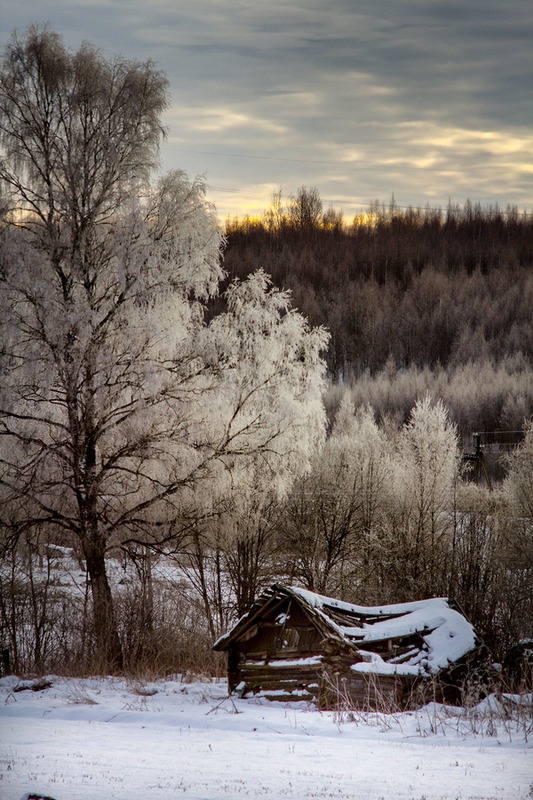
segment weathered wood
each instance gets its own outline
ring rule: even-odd
[[[441,673],[439,681],[417,672],[419,663],[429,655],[425,638],[433,630],[419,616],[415,624],[398,625],[410,604],[386,607],[381,614],[374,609],[339,604],[334,600],[300,593],[297,589],[277,586],[269,590],[252,607],[249,612],[214,648],[228,651],[228,682],[230,690],[277,699],[306,699],[324,708],[352,708],[394,710],[422,702],[425,696],[458,701],[468,670],[466,655]],[[438,617],[448,608],[439,600]],[[364,672],[353,667],[362,662],[367,664]],[[372,629],[373,624],[392,622]],[[458,623],[454,617],[452,632]],[[429,620],[436,618],[434,613],[428,616]],[[400,672],[392,672],[397,664]],[[392,636],[397,629],[401,635]]]

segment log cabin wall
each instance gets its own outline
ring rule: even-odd
[[[291,587],[272,586],[231,629],[216,642],[215,649],[228,652],[228,690],[244,695],[255,694],[278,700],[308,700],[323,708],[333,708],[390,711],[419,706],[430,699],[460,702],[468,679],[480,653],[470,624],[448,605],[446,600],[437,598],[405,604],[396,604],[379,609],[356,606]],[[432,657],[430,636],[435,629],[437,615],[441,646],[443,629],[453,641],[459,628],[466,640],[471,637],[470,649],[448,661],[448,666],[432,676],[417,667]],[[354,666],[365,662],[365,671]]]
[[[277,604],[235,643],[231,645],[228,655],[228,678],[230,691],[238,690],[239,685],[247,693],[262,693],[273,698],[302,699],[317,700],[322,682],[323,662],[323,636],[302,609],[286,597],[283,602]]]
[[[306,700],[316,703],[322,708],[347,707],[370,708],[398,708],[412,683],[395,676],[369,676],[354,672],[350,667],[362,659],[356,648],[351,648],[340,642],[326,640],[303,609],[289,600],[277,605],[246,632],[243,637],[230,646],[228,653],[228,680],[230,692],[237,691],[246,694],[260,694],[271,699]]]

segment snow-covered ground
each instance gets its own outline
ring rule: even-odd
[[[52,685],[40,691],[14,691],[24,684],[14,677],[0,679],[0,800],[19,800],[25,792],[44,792],[59,800],[167,800],[179,797],[188,800],[212,800],[236,798],[371,800],[529,800],[533,795],[533,738],[483,712],[467,727],[448,710],[434,706],[402,715],[346,718],[332,712],[322,713],[301,703],[275,703],[264,700],[227,698],[225,682],[183,682],[176,679],[147,684],[107,678],[82,679],[49,678]]]

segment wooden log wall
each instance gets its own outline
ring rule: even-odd
[[[408,705],[414,682],[412,678],[390,675],[379,675],[355,672],[351,668],[356,658],[353,654],[335,652],[287,658],[280,655],[270,659],[260,659],[248,658],[238,661],[229,675],[230,691],[242,692],[243,696],[255,693],[273,700],[307,700],[316,704],[322,709],[347,708],[366,710],[395,711]]]

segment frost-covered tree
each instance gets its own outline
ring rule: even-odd
[[[310,329],[305,319],[291,307],[289,294],[272,287],[266,275],[259,271],[243,282],[235,281],[226,292],[227,311],[213,320],[208,331],[213,347],[213,358],[222,373],[223,381],[211,400],[212,419],[227,445],[218,458],[218,479],[211,487],[224,501],[215,520],[196,528],[194,534],[193,580],[203,599],[207,618],[214,631],[224,618],[212,619],[212,609],[222,608],[224,591],[220,581],[228,581],[232,588],[233,604],[241,614],[256,597],[267,575],[276,531],[275,502],[285,496],[295,479],[308,469],[325,436],[325,413],[322,401],[325,366],[319,355],[328,341],[323,329]]]
[[[528,420],[524,425],[524,438],[517,448],[508,455],[507,460],[508,475],[504,485],[505,492],[516,513],[529,519],[529,521],[533,520],[533,420]]]
[[[339,410],[334,427],[324,447],[315,457],[311,472],[297,482],[287,504],[281,534],[282,542],[289,561],[289,571],[311,589],[367,602],[379,583],[382,527],[387,504],[392,465],[389,445],[383,432],[379,430],[370,408],[361,408],[355,413],[350,402],[346,399]]]
[[[398,441],[395,477],[396,485],[397,508],[392,520],[393,525],[391,543],[397,550],[398,581],[403,583],[411,596],[433,593],[439,590],[439,578],[443,576],[443,561],[449,543],[447,539],[453,528],[453,499],[460,463],[460,454],[456,427],[449,419],[447,410],[441,400],[433,403],[427,394],[424,399],[417,401],[409,420],[402,430]]]
[[[220,263],[222,237],[200,181],[191,182],[179,171],[163,177],[155,186],[149,182],[161,135],[160,115],[166,104],[167,79],[150,64],[106,59],[88,44],[72,54],[54,32],[34,27],[8,44],[0,75],[0,175],[7,204],[1,230],[0,314],[3,340],[0,412],[0,479],[4,528],[12,538],[39,525],[78,542],[89,573],[98,657],[109,666],[121,665],[121,649],[105,562],[109,548],[134,543],[142,546],[171,540],[200,515],[213,514],[222,494],[260,465],[271,482],[281,484],[304,465],[325,427],[321,403],[324,333],[309,330],[302,317],[289,309],[288,296],[271,291],[263,274],[229,289],[227,312],[207,326],[204,321],[204,301],[216,293],[223,274]]]

